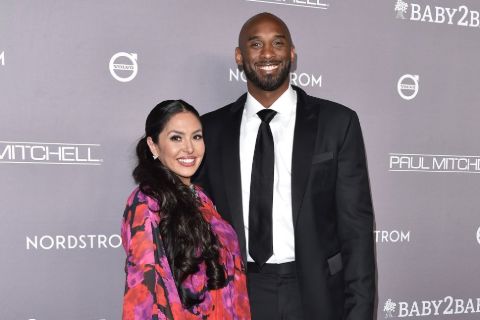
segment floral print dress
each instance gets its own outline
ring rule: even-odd
[[[205,263],[200,264],[198,272],[189,276],[181,285],[193,293],[199,294],[203,293],[204,301],[190,309],[183,308],[175,282],[166,256],[158,229],[160,218],[158,213],[159,209],[157,201],[141,192],[138,188],[133,191],[128,200],[123,219],[121,233],[123,245],[127,255],[125,268],[126,278],[122,320],[151,320],[172,319],[176,320],[205,319],[218,319],[233,320],[250,319],[250,312],[246,286],[246,277],[236,234],[232,227],[221,218],[210,199],[204,194],[200,188],[195,186],[195,191],[201,203],[200,210],[206,221],[210,223],[211,229],[218,239],[220,246],[219,255],[220,262],[224,265],[227,276],[227,283],[225,287],[215,290],[206,290],[207,279]]]

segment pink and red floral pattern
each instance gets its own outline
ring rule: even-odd
[[[219,290],[206,290],[207,277],[205,264],[201,264],[198,272],[188,277],[182,285],[193,293],[199,294],[204,291],[204,301],[191,309],[186,309],[182,305],[169,264],[160,240],[159,248],[155,245],[154,233],[160,221],[158,203],[152,198],[142,193],[138,188],[133,191],[128,200],[123,219],[121,232],[123,245],[127,255],[125,268],[126,274],[126,280],[123,304],[123,320],[155,320],[172,319],[179,320],[208,319],[237,320],[250,319],[250,312],[246,286],[246,278],[236,234],[232,227],[221,218],[210,199],[203,193],[199,187],[194,187],[201,204],[200,210],[220,242],[220,261],[225,267],[227,275],[227,285]]]

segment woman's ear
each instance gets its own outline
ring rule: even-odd
[[[158,147],[153,141],[151,137],[147,137],[147,141],[146,139],[149,148],[155,159],[158,158],[159,152]]]

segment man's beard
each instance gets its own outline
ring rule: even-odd
[[[251,68],[248,64],[244,64],[243,67],[246,78],[250,81],[257,87],[265,91],[273,91],[279,88],[285,81],[289,76],[291,64],[290,60],[285,62],[283,68],[279,72],[277,76],[272,75],[268,75],[262,78],[260,78],[255,70]]]

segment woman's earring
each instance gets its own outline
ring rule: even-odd
[[[158,157],[158,155],[153,155],[153,160],[156,160]]]

